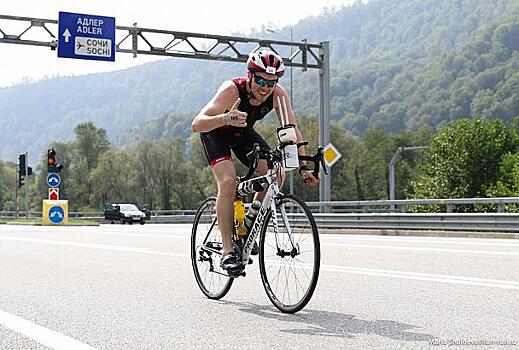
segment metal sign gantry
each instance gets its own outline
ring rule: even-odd
[[[319,126],[320,131],[319,140],[320,145],[327,145],[330,141],[330,91],[329,42],[324,42],[317,44],[304,41],[299,42],[275,40],[185,32],[144,28],[139,28],[135,22],[132,26],[116,26],[116,52],[131,53],[135,58],[138,54],[236,62],[246,62],[249,52],[254,49],[267,48],[280,54],[287,66],[301,68],[304,72],[308,69],[319,69],[319,99],[320,103]],[[60,36],[58,32],[58,21],[54,20],[4,15],[0,15],[0,43],[42,46],[56,50]],[[331,169],[328,169],[329,175],[322,178],[319,197],[320,201],[331,201]],[[12,34],[6,29],[16,23],[17,29],[18,34]],[[291,52],[290,56],[283,55],[284,52]]]

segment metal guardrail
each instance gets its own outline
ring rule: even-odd
[[[325,214],[317,213],[313,215],[319,228],[342,229],[397,229],[416,230],[475,231],[519,232],[519,213],[426,213],[422,214],[406,213],[399,214],[395,213],[343,214]]]
[[[364,214],[344,213],[314,213],[315,220],[319,228],[334,229],[395,229],[418,230],[450,230],[512,232],[519,232],[519,213],[427,213],[423,214],[405,213],[368,213]],[[194,218],[194,214],[185,214],[181,215],[168,215],[152,216],[150,222],[155,223],[192,223]],[[102,216],[97,218],[89,218],[102,223],[108,223]]]
[[[335,229],[395,229],[418,230],[448,230],[515,232],[519,232],[519,213],[504,213],[508,205],[519,205],[519,197],[509,197],[507,198],[484,198],[450,199],[391,200],[357,201],[313,202],[308,203],[314,214],[317,223],[320,228]],[[192,223],[197,210],[170,210],[166,211],[153,211],[149,223]],[[496,205],[497,213],[451,213],[455,206],[462,205],[481,205]],[[405,213],[412,205],[432,205],[443,206],[448,213]],[[69,217],[91,220],[101,223],[109,223],[104,218],[104,212],[69,212]],[[15,212],[5,212],[0,212],[0,219],[14,219]],[[30,212],[30,217],[41,217],[41,212]],[[397,212],[388,212],[392,206],[398,207]],[[325,207],[328,212],[322,212]]]
[[[312,208],[318,208],[321,212],[325,207],[327,211],[336,212],[354,212],[358,211],[367,212],[378,212],[382,211],[391,212],[400,212],[404,213],[408,211],[410,207],[428,205],[444,207],[447,213],[452,213],[455,206],[474,205],[496,205],[497,212],[501,213],[506,211],[506,205],[519,204],[519,197],[499,197],[495,198],[470,198],[448,199],[417,199],[395,200],[377,200],[355,201],[342,201],[320,202],[307,202],[307,205]],[[391,210],[392,205],[397,209]]]

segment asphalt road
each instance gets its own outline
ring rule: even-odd
[[[247,277],[238,279],[227,296],[220,301],[208,300],[200,291],[193,277],[189,255],[190,225],[102,225],[98,227],[45,227],[0,225],[0,349],[174,349],[178,348],[241,349],[276,348],[293,349],[368,349],[475,348],[519,348],[519,241],[463,238],[392,237],[350,235],[321,235],[322,261],[321,274],[314,296],[305,309],[294,315],[281,314],[269,301],[262,286],[257,261],[247,269]]]

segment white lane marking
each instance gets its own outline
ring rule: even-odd
[[[0,310],[0,324],[14,331],[24,335],[32,339],[41,344],[53,349],[60,350],[76,349],[79,350],[95,350],[96,348],[80,342],[72,338],[54,331],[38,325],[15,315],[10,314],[4,311]]]
[[[456,276],[402,271],[366,268],[335,265],[321,264],[322,271],[350,273],[364,275],[388,277],[413,280],[431,281],[445,283],[468,285],[507,289],[519,289],[519,282],[513,281],[489,279],[474,277]],[[5,239],[15,241],[19,241],[41,243],[55,245],[66,245],[76,247],[80,247],[131,252],[143,254],[158,255],[178,257],[190,257],[190,254],[173,253],[167,252],[155,251],[144,248],[121,246],[60,241],[26,238],[0,236],[0,239]],[[309,269],[313,268],[310,264],[301,263],[300,266]],[[268,263],[272,265],[277,263]]]
[[[146,234],[144,233],[123,233],[111,231],[106,231],[101,230],[93,232],[96,234],[104,234],[108,235],[127,236],[143,237],[152,238],[185,238],[189,239],[191,237],[191,233],[186,234],[184,233],[157,234],[153,233]],[[34,231],[21,231],[14,234],[34,234]],[[0,236],[7,236],[15,232],[0,232]],[[60,232],[64,235],[68,235],[70,232]]]
[[[183,233],[175,234],[147,234],[127,233],[120,233],[105,231],[107,232],[100,232],[102,233],[110,235],[127,236],[154,238],[175,238],[190,239],[191,237],[190,235],[182,234]]]
[[[439,239],[428,237],[416,237],[418,238],[397,236],[393,237],[383,236],[375,236],[343,235],[339,237],[333,237],[339,235],[332,235],[328,234],[326,235],[320,235],[321,242],[340,241],[378,241],[393,242],[397,243],[402,242],[406,242],[430,244],[431,243],[452,245],[450,244],[467,245],[500,246],[505,247],[519,247],[519,243],[516,243],[516,240],[498,239],[467,238],[458,239],[452,238]]]
[[[347,234],[320,234],[320,239],[322,243],[331,245],[335,241],[378,241],[395,243],[406,242],[432,244],[461,245],[478,245],[485,246],[514,247],[519,247],[519,243],[512,239],[498,239],[470,237],[465,238],[461,237],[433,237],[417,236],[413,237],[405,236],[391,236],[369,235]],[[169,238],[190,238],[191,234],[191,225],[185,223],[186,228],[186,232],[150,233],[140,233],[114,232],[114,230],[107,230],[104,226],[95,231],[96,234],[101,234],[125,236]],[[34,234],[34,231],[19,231],[18,234]],[[0,232],[0,235],[8,235],[14,232]],[[159,227],[163,230],[167,229],[164,227]],[[168,227],[167,231],[172,231]],[[182,224],[178,224],[174,226],[179,226]],[[111,225],[103,225],[109,227]]]
[[[320,234],[321,245],[341,246],[348,246],[347,243],[335,243],[335,241],[380,241],[386,243],[413,243],[434,244],[457,245],[465,245],[505,247],[519,247],[519,243],[510,242],[510,240],[498,239],[466,238],[451,238],[439,239],[435,237],[413,237],[391,236],[374,236],[352,235]],[[186,239],[190,239],[190,233],[173,232],[171,233],[137,233],[117,232],[106,230],[99,230],[94,233],[101,234],[121,236],[155,238],[163,238]],[[436,249],[442,250],[438,248],[419,248],[403,247],[399,249],[424,249]],[[16,234],[34,234],[34,231],[23,231]],[[447,250],[447,252],[472,252],[474,251],[452,250]],[[0,232],[0,236],[12,234],[14,232]],[[495,241],[506,242],[504,243],[498,243]],[[515,252],[510,255],[518,255]],[[502,255],[504,252],[496,253]],[[479,252],[486,252],[484,251],[476,251]]]
[[[69,241],[63,241],[40,239],[28,238],[22,237],[4,236],[0,236],[0,239],[14,241],[31,242],[47,244],[77,247],[86,248],[91,248],[105,250],[121,251],[125,252],[144,253],[158,254],[162,255],[177,256],[182,256],[180,257],[189,256],[186,254],[180,254],[164,252],[156,252],[152,251],[148,248],[133,247],[116,245],[107,244],[85,243]]]
[[[390,270],[367,268],[322,264],[320,267],[322,271],[347,273],[363,275],[387,277],[412,280],[431,281],[436,282],[453,284],[470,285],[495,288],[519,290],[519,282],[507,280],[498,280],[473,277],[458,276],[435,274]],[[267,264],[273,266],[285,266],[289,267],[293,270],[299,268],[303,268],[312,271],[313,267],[311,264],[301,263],[297,265],[289,264],[281,264],[283,263],[269,261]]]
[[[343,247],[360,248],[376,249],[399,250],[424,251],[439,252],[456,253],[481,254],[500,255],[504,255],[519,256],[519,252],[490,251],[486,250],[477,250],[455,249],[430,248],[418,247],[407,247],[387,245],[369,245],[337,243],[323,243],[320,245],[339,246]]]
[[[395,278],[417,280],[438,282],[443,283],[469,285],[506,289],[510,289],[519,290],[519,282],[506,280],[482,279],[484,278],[458,276],[412,272],[366,268],[342,266],[338,265],[322,265],[322,269],[326,271],[335,271],[355,274],[376,276],[391,277]]]

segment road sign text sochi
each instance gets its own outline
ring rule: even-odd
[[[78,55],[86,55],[107,57],[111,57],[111,40],[107,39],[100,39],[84,37],[75,37],[75,48],[74,52]]]

